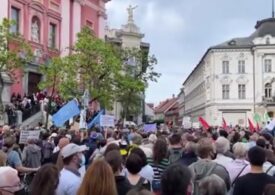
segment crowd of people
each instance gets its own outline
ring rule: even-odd
[[[198,129],[172,129],[168,131],[161,131],[146,133],[133,128],[121,130],[108,128],[104,129],[94,128],[86,132],[53,128],[41,131],[39,139],[28,138],[27,144],[19,145],[19,132],[7,126],[3,126],[0,131],[0,195],[16,194],[47,195],[168,195],[275,195],[275,166],[274,138],[270,132],[266,131],[252,133],[238,127],[229,132],[222,129],[215,131],[211,129],[206,130]]]
[[[42,92],[42,91],[34,94],[28,95],[30,96],[24,95],[23,97],[19,94],[12,93],[10,101],[11,104],[7,104],[5,108],[5,112],[7,113],[8,119],[8,124],[11,126],[16,126],[17,124],[17,112],[18,110],[22,112],[22,119],[24,120],[31,116],[41,109],[41,104],[43,104],[44,109],[47,110],[47,107],[49,102],[49,98],[50,98],[47,93],[48,92]],[[52,99],[51,107],[51,111],[50,114],[54,113],[59,110],[62,106],[64,102],[62,100],[59,95],[55,95]]]

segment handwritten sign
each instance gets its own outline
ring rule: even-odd
[[[35,130],[37,131],[23,130],[20,132],[20,135],[19,144],[26,144],[28,139],[28,138],[35,139],[39,139],[40,133],[40,131]]]
[[[115,121],[114,116],[108,115],[101,115],[100,118],[100,126],[103,127],[114,127],[115,125]]]

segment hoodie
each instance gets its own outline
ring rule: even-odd
[[[22,157],[23,162],[26,167],[32,168],[36,168],[41,166],[41,148],[38,146],[34,144],[28,144],[24,149]]]
[[[204,178],[213,174],[215,174],[222,178],[223,179],[227,187],[227,190],[231,189],[230,188],[230,179],[229,174],[225,168],[223,166],[216,163],[211,160],[205,159],[201,159],[196,162],[190,165],[189,167],[192,173],[194,185],[193,195],[198,195],[200,194],[199,189],[199,181]]]

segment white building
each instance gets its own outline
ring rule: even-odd
[[[222,125],[222,117],[226,120],[228,124],[246,126],[249,118],[253,121],[253,114],[258,112],[261,116],[266,112],[273,118],[275,110],[275,18],[270,18],[264,20],[258,21],[255,27],[256,31],[248,37],[238,38],[234,38],[221,44],[209,48],[201,59],[199,63],[184,82],[185,106],[185,116],[190,116],[193,122],[197,122],[199,116],[203,117],[212,125]]]

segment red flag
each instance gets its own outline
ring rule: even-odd
[[[222,125],[223,129],[226,129],[227,128],[227,124],[224,118],[225,117],[222,118],[223,122]]]
[[[249,129],[252,133],[255,132],[255,128],[254,125],[250,119],[248,117]]]
[[[260,131],[260,127],[258,122],[257,125],[256,130],[259,131]]]
[[[201,124],[203,128],[208,129],[210,128],[209,124],[201,117],[198,118],[198,119]]]

